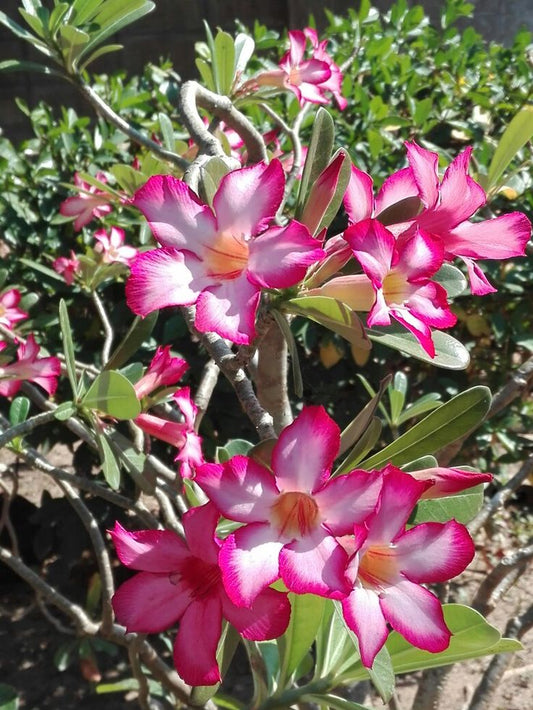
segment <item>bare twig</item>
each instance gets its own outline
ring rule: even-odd
[[[472,606],[482,614],[487,615],[495,608],[500,598],[503,597],[510,587],[523,572],[533,557],[533,543],[528,546],[515,551],[505,556],[493,570],[488,574],[480,585],[472,602]]]
[[[128,655],[132,672],[134,677],[137,681],[139,686],[138,691],[138,702],[142,710],[151,710],[150,698],[148,681],[142,669],[139,657],[139,648],[144,638],[140,635],[128,645]]]
[[[209,132],[199,115],[197,107],[201,107],[209,111],[237,132],[244,142],[246,146],[250,163],[266,161],[267,157],[265,145],[261,135],[244,114],[235,108],[231,100],[227,97],[216,94],[203,87],[195,81],[188,81],[182,85],[180,93],[179,104],[184,124],[199,147],[201,155],[216,156],[227,158],[218,139]]]
[[[22,437],[29,433],[41,425],[54,421],[55,417],[54,411],[47,411],[36,415],[14,426],[10,426],[6,419],[3,423],[10,427],[0,434],[0,449],[7,445],[14,439],[18,437]]]
[[[517,489],[533,472],[533,456],[530,456],[522,465],[519,471],[510,479],[506,485],[502,488],[489,500],[475,517],[468,525],[468,529],[473,536],[499,508],[504,506],[507,501],[514,493]]]
[[[189,167],[190,163],[182,157],[171,151],[166,150],[160,145],[132,127],[133,126],[121,117],[95,92],[93,88],[79,80],[76,85],[82,94],[100,115],[118,128],[135,143],[146,148],[155,155],[163,160],[176,166],[183,172]]]
[[[258,433],[260,439],[275,438],[271,415],[261,406],[250,381],[242,367],[238,365],[236,357],[224,339],[214,333],[199,333],[194,326],[194,307],[184,307],[182,310],[187,324],[191,332],[202,344],[233,387],[242,406]]]
[[[97,292],[93,290],[91,293],[91,297],[96,309],[104,330],[105,338],[102,350],[102,364],[105,365],[109,359],[114,337],[114,333],[105,308]]]
[[[467,710],[489,710],[493,705],[494,695],[501,682],[506,670],[512,662],[513,658],[513,654],[509,653],[502,653],[495,656],[486,670],[480,683],[476,689]],[[506,637],[520,640],[529,629],[533,628],[533,604],[526,612],[519,616],[510,619],[504,632]]]
[[[15,498],[18,488],[18,480],[17,476],[10,472],[8,472],[13,481],[13,486],[10,491],[0,477],[0,487],[4,492],[2,504],[2,510],[0,516],[0,534],[4,528],[6,529],[10,539],[13,553],[18,556],[20,553],[17,534],[9,515],[9,511],[12,500]]]
[[[262,406],[272,415],[275,431],[278,433],[292,422],[292,413],[287,390],[288,366],[287,343],[277,323],[273,321],[266,335],[259,344],[257,366],[255,377],[258,398]]]
[[[210,359],[204,367],[201,380],[196,392],[194,400],[198,410],[195,422],[195,430],[198,432],[201,421],[208,407],[212,395],[217,383],[220,371],[214,360]]]

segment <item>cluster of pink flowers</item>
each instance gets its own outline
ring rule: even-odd
[[[273,449],[270,469],[247,456],[235,456],[224,464],[206,463],[197,467],[195,480],[212,502],[188,512],[184,519],[186,542],[171,531],[128,532],[117,524],[112,534],[121,562],[140,572],[120,587],[112,600],[117,618],[130,631],[156,633],[180,621],[174,648],[175,665],[184,680],[193,685],[213,684],[221,679],[215,656],[223,617],[233,623],[245,639],[266,640],[283,634],[289,621],[290,607],[286,594],[272,589],[270,585],[281,579],[289,591],[340,600],[346,623],[358,636],[363,664],[369,668],[388,635],[390,626],[419,648],[438,653],[448,647],[450,637],[438,598],[423,585],[446,581],[463,571],[475,553],[467,528],[454,521],[406,526],[413,509],[422,497],[445,495],[491,480],[491,475],[444,468],[406,473],[391,465],[376,471],[354,470],[344,475],[332,476],[332,467],[340,447],[340,430],[321,407],[309,406],[283,431]],[[214,532],[220,515],[240,525],[222,541]]]
[[[294,93],[302,107],[307,102],[319,104],[327,104],[331,102],[327,95],[332,94],[338,106],[342,110],[347,106],[347,100],[341,95],[342,77],[341,70],[326,51],[327,40],[319,41],[317,33],[313,28],[308,27],[303,30],[289,31],[289,49],[283,56],[279,63],[279,68],[261,73],[246,85],[251,86],[269,86],[286,89]],[[306,56],[306,50],[308,41],[311,49],[310,55]]]
[[[20,389],[24,381],[29,381],[39,385],[50,395],[55,393],[57,386],[57,381],[61,367],[59,359],[55,357],[39,357],[40,349],[35,340],[34,335],[30,333],[25,342],[15,338],[17,346],[17,360],[9,363],[9,358],[0,360],[0,396],[13,397]],[[0,323],[5,329],[12,331],[17,324],[28,317],[27,313],[19,308],[21,294],[18,289],[12,288],[3,292],[0,296]],[[0,353],[5,351],[8,347],[8,343],[0,340]]]
[[[457,319],[449,307],[446,290],[432,279],[443,264],[459,258],[466,265],[472,292],[480,296],[494,290],[476,261],[480,259],[504,259],[523,255],[531,233],[531,224],[524,214],[517,212],[478,222],[468,220],[486,201],[485,191],[467,174],[471,149],[466,149],[448,166],[441,181],[438,175],[438,155],[413,143],[406,143],[409,166],[391,175],[374,198],[372,177],[353,166],[344,204],[350,224],[343,234],[326,244],[327,258],[307,284],[315,286],[338,272],[353,255],[364,273],[331,278],[319,287],[309,288],[308,293],[336,298],[355,310],[369,312],[367,322],[369,326],[387,326],[393,318],[412,332],[430,356],[435,354],[431,328],[451,327]]]

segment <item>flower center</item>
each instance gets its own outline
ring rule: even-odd
[[[393,548],[389,545],[372,545],[362,556],[359,563],[358,574],[363,583],[373,587],[387,585],[394,582],[398,575],[399,570]]]
[[[404,275],[393,270],[385,278],[383,282],[383,292],[385,300],[388,305],[396,304],[403,305],[410,295],[410,290],[409,285]]]
[[[233,279],[239,276],[246,267],[248,263],[249,249],[248,245],[243,236],[238,236],[228,232],[220,232],[217,235],[213,244],[208,247],[204,259],[206,263],[209,276],[217,277],[223,279]]]
[[[304,536],[316,526],[319,512],[318,507],[314,499],[305,493],[297,492],[289,492],[281,494],[271,509],[272,513],[271,522],[278,527],[280,533],[291,538],[299,538]]]
[[[220,568],[214,564],[208,563],[198,557],[189,557],[181,570],[169,574],[169,579],[172,584],[176,584],[181,580],[187,587],[192,597],[196,600],[210,596],[214,590],[222,585]]]

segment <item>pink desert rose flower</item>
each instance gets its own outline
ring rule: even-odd
[[[230,172],[222,180],[213,200],[213,209],[201,201],[184,182],[167,175],[153,177],[135,194],[132,203],[142,211],[162,248],[148,251],[138,255],[131,265],[131,274],[126,286],[127,301],[132,311],[143,316],[154,310],[168,306],[197,304],[195,324],[200,332],[212,331],[239,344],[249,344],[255,335],[255,316],[262,288],[281,289],[291,287],[304,279],[308,266],[322,258],[324,252],[302,224],[292,220],[287,226],[270,226],[283,197],[285,181],[282,166],[277,159],[268,164],[261,163]]]
[[[60,374],[61,366],[59,359],[53,356],[38,358],[40,348],[35,341],[33,334],[30,334],[25,343],[20,343],[17,352],[17,361],[0,368],[0,396],[13,397],[19,390],[24,381],[30,381],[41,386],[49,395],[53,395],[57,388],[57,379]]]
[[[112,208],[109,194],[93,185],[88,184],[80,177],[78,173],[74,174],[74,183],[80,190],[79,194],[68,198],[61,203],[60,212],[63,216],[75,217],[74,228],[77,231],[81,230],[83,226],[87,225],[94,217],[101,217],[111,212]],[[98,173],[95,178],[103,183],[107,182],[106,176],[102,173]]]
[[[409,166],[391,175],[384,183],[374,201],[371,177],[354,167],[344,203],[351,223],[374,217],[387,226],[395,236],[411,233],[417,229],[442,243],[445,261],[451,261],[458,256],[467,266],[472,292],[481,295],[494,291],[480,267],[474,262],[478,259],[504,259],[524,255],[526,246],[531,234],[531,224],[524,214],[517,212],[502,215],[493,219],[474,222],[468,220],[487,201],[483,188],[467,175],[472,149],[468,148],[457,156],[447,168],[441,181],[438,175],[438,154],[422,148],[415,143],[406,143]]]
[[[17,323],[27,318],[28,314],[17,307],[21,299],[21,292],[17,289],[13,288],[6,291],[0,295],[0,324],[7,329],[12,330]]]
[[[453,520],[446,523],[423,523],[406,530],[406,523],[415,505],[427,487],[427,482],[416,480],[390,465],[384,472],[383,486],[377,508],[364,524],[354,525],[354,536],[341,540],[350,556],[346,571],[352,590],[342,601],[343,615],[348,626],[358,637],[362,662],[367,667],[371,667],[377,654],[384,644],[389,634],[388,624],[402,635],[414,646],[435,653],[443,651],[448,647],[451,634],[445,624],[441,605],[437,597],[421,585],[447,581],[463,571],[474,557],[474,545],[466,528]]]
[[[144,530],[129,533],[117,522],[110,532],[120,560],[124,565],[139,572],[120,586],[113,597],[112,603],[118,622],[126,626],[128,632],[159,633],[179,623],[174,645],[174,664],[181,678],[191,686],[212,685],[222,680],[215,656],[223,619],[228,620],[244,638],[258,641],[275,638],[284,633],[289,621],[290,607],[286,594],[270,589],[261,591],[250,609],[239,608],[229,599],[222,584],[218,558],[220,543],[214,532],[219,515],[213,505],[207,505],[189,510],[183,517],[185,541],[171,530]]]
[[[392,317],[413,333],[429,356],[434,358],[435,352],[431,328],[445,328],[453,325],[457,318],[449,309],[446,290],[440,285],[430,279],[443,264],[443,251],[441,242],[418,230],[397,238],[377,220],[369,219],[354,224],[345,231],[344,237],[363,270],[363,274],[333,278],[321,287],[309,290],[308,294],[327,296],[338,299],[356,311],[369,311],[367,322],[370,327],[390,325]]]
[[[290,591],[339,598],[344,585],[344,570],[347,560],[346,553],[335,538],[352,532],[354,522],[362,523],[375,508],[381,485],[381,474],[357,470],[332,478],[331,468],[339,450],[341,431],[321,406],[309,406],[304,409],[292,424],[282,431],[272,453],[272,471],[247,456],[236,456],[223,464],[205,464],[197,469],[196,480],[225,518],[244,524],[226,538],[219,554],[224,584],[230,598],[240,606],[250,606],[261,592],[280,577]]]
[[[170,355],[171,345],[166,346],[159,346],[146,371],[142,377],[136,382],[134,386],[137,397],[140,401],[157,389],[175,384],[181,379],[189,367],[186,361],[179,357],[174,357]]]
[[[308,27],[306,31],[296,30],[289,32],[289,49],[279,62],[279,68],[261,73],[249,83],[261,86],[273,86],[293,91],[302,107],[306,102],[321,104],[328,104],[329,100],[325,92],[333,93],[341,109],[345,108],[347,102],[340,94],[342,75],[339,68],[325,50],[327,42],[319,43],[315,32]],[[310,39],[313,51],[311,57],[306,59],[306,51],[307,39]]]
[[[118,262],[129,265],[136,256],[138,252],[136,248],[124,244],[125,238],[125,234],[124,230],[118,227],[112,226],[108,234],[103,228],[94,233],[94,237],[97,242],[94,248],[95,252],[101,255],[103,263],[108,263]]]
[[[177,448],[178,452],[174,460],[181,463],[180,474],[183,478],[192,478],[197,467],[204,463],[204,459],[201,448],[202,439],[195,431],[194,426],[197,413],[197,408],[190,396],[190,389],[186,387],[177,391],[172,398],[182,413],[183,421],[179,422],[166,419],[150,413],[141,413],[133,421],[146,433]]]
[[[53,268],[58,274],[63,275],[64,280],[68,286],[73,284],[76,275],[80,268],[80,263],[75,253],[71,249],[71,254],[70,258],[66,257],[57,257],[52,264]]]

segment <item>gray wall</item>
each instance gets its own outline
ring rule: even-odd
[[[234,25],[233,20],[237,17],[250,26],[256,18],[268,26],[277,29],[303,27],[309,14],[313,12],[319,24],[323,16],[324,0],[155,0],[157,7],[153,12],[127,29],[117,37],[117,41],[125,45],[125,50],[101,59],[93,65],[95,71],[106,72],[121,67],[137,73],[148,60],[163,56],[171,58],[178,72],[185,78],[195,77],[193,47],[196,40],[204,38],[202,20],[206,19],[212,28],[219,26],[232,31]],[[17,95],[33,105],[42,99],[57,105],[63,103],[82,111],[88,110],[68,84],[35,74],[14,73],[10,74],[0,73],[0,129],[14,141],[29,135],[29,127],[25,118],[14,105],[13,98]],[[533,0],[472,0],[476,6],[473,25],[489,39],[509,44],[517,30],[523,25],[533,32]],[[38,59],[38,55],[27,44],[16,39],[2,26],[0,30],[0,61],[11,58]],[[21,0],[0,0],[0,7],[13,19],[19,20],[18,8]],[[358,0],[327,0],[327,5],[333,12],[341,14],[347,7],[358,5]],[[433,18],[437,17],[441,0],[420,0]],[[374,0],[373,4],[382,10],[391,6],[393,0]]]

